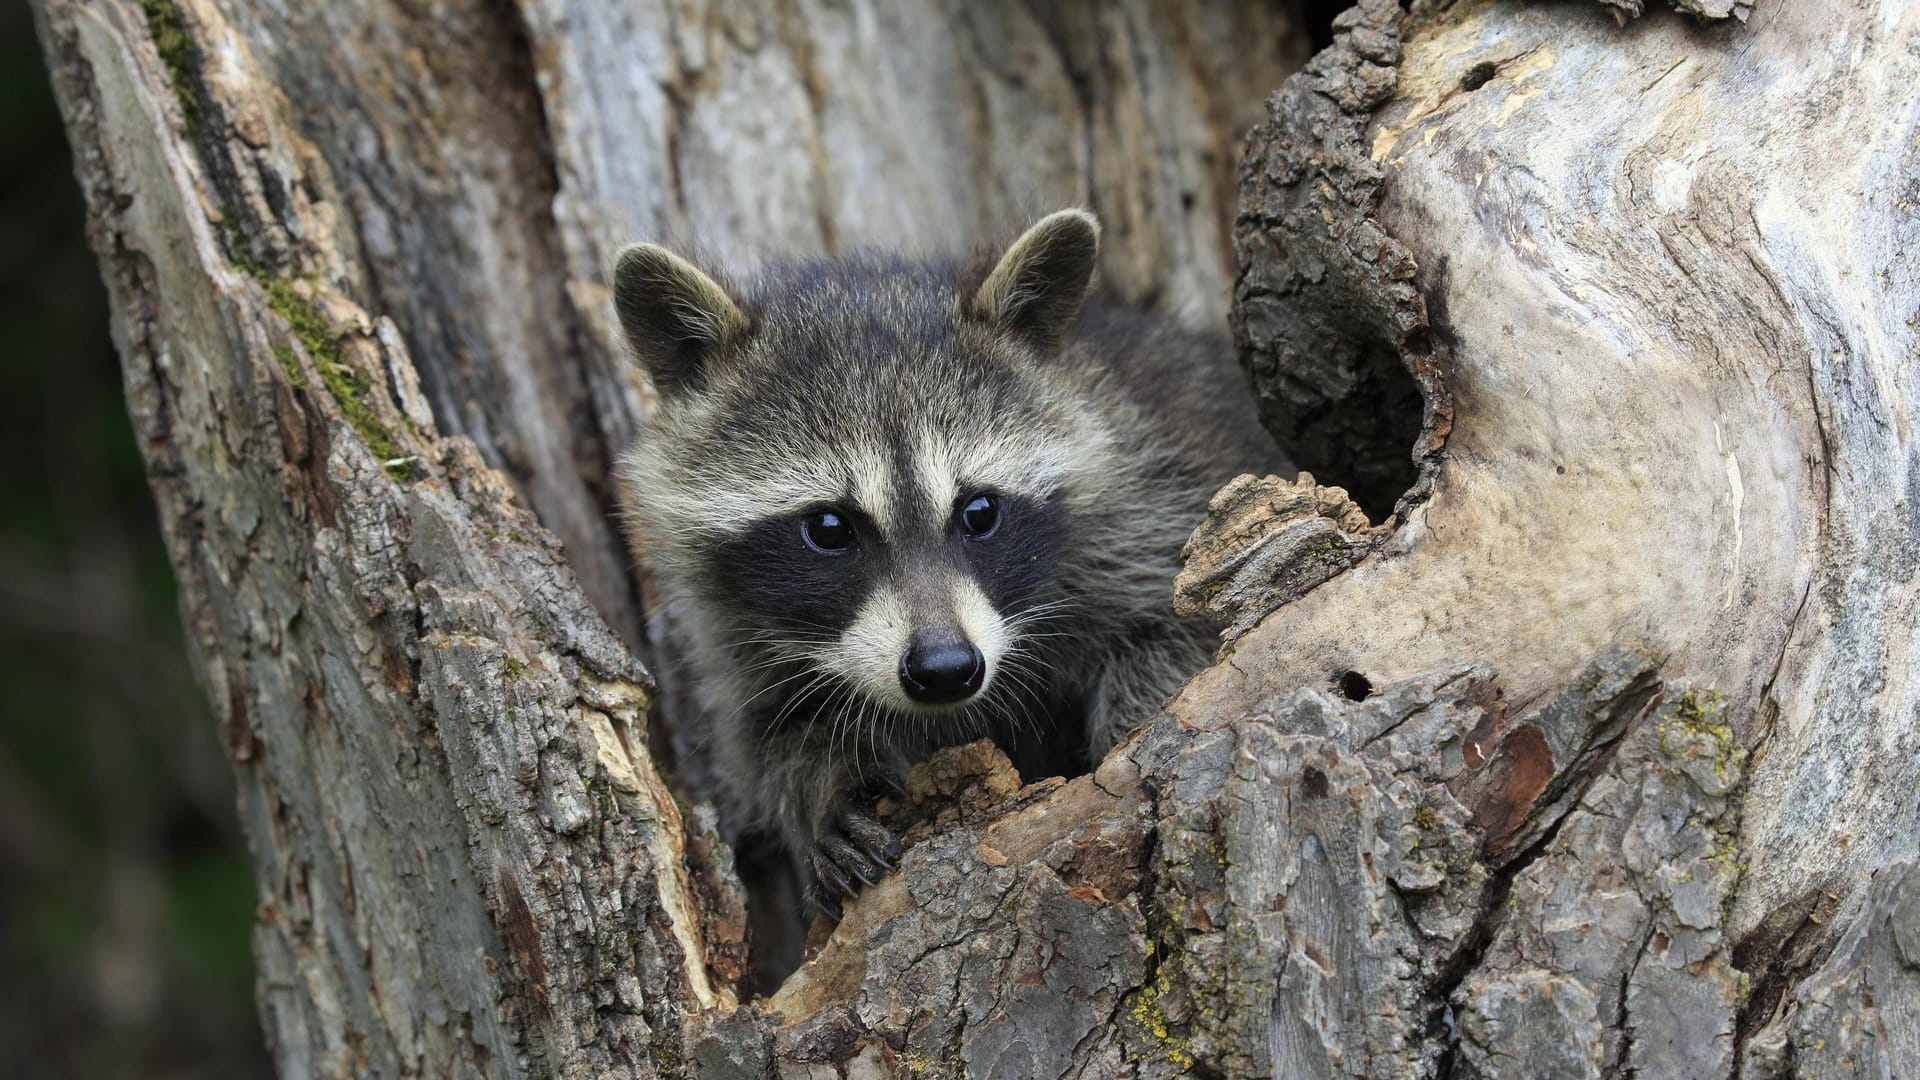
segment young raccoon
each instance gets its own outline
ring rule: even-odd
[[[1216,628],[1174,617],[1170,600],[1178,553],[1221,483],[1278,461],[1224,343],[1088,297],[1100,232],[1092,214],[1066,209],[1036,223],[990,268],[869,256],[776,264],[736,291],[657,245],[627,247],[613,272],[617,315],[660,400],[644,432],[620,464],[636,546],[650,555],[738,821],[775,829],[816,880],[816,899],[827,912],[892,866],[898,844],[871,813],[872,800],[936,748],[991,735],[1028,777],[1078,772],[1156,710],[1213,652]]]

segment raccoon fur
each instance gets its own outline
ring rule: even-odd
[[[1034,224],[995,261],[971,265],[872,255],[771,264],[743,288],[723,284],[665,248],[643,244],[622,251],[614,273],[615,306],[635,358],[658,393],[657,409],[618,466],[635,546],[649,558],[729,801],[734,824],[774,830],[815,881],[815,898],[827,912],[890,868],[899,846],[870,808],[933,749],[990,735],[1028,777],[1082,772],[1208,661],[1217,628],[1173,616],[1170,600],[1179,551],[1221,483],[1278,462],[1225,342],[1089,296],[1100,231],[1091,213],[1065,209]]]

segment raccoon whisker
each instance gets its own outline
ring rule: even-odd
[[[800,737],[800,741],[803,746],[810,745],[812,741],[812,734],[815,727],[831,703],[838,695],[838,687],[830,684],[827,694],[826,702],[819,708],[811,710],[806,722],[806,726]],[[828,766],[827,772],[831,775],[831,738],[829,741]]]
[[[1079,601],[1067,598],[1035,605],[1009,616],[1009,622],[1043,617],[1062,617],[1073,612],[1082,606]]]
[[[742,634],[721,644],[727,648],[732,648],[754,644],[781,644],[781,646],[821,646],[833,640],[832,632],[823,632],[817,636],[783,636],[783,630],[756,630],[750,634]]]
[[[794,640],[830,640],[836,631],[829,627],[796,626],[798,627],[759,628],[745,633],[735,640],[757,640],[778,639],[783,635],[789,635],[815,629],[821,631],[817,638],[801,637]]]
[[[1036,675],[1052,675],[1052,667],[1048,666],[1044,672],[1030,666],[1042,662],[1039,653],[1024,647],[1031,641],[1050,636],[1064,636],[1064,634],[1021,634],[1000,658],[1000,663],[1009,670]]]
[[[1069,623],[1046,620],[1030,623],[1014,624],[1009,627],[1010,635],[1016,638],[1032,635],[1048,634],[1046,635],[1074,634],[1078,636],[1086,636],[1086,629]]]
[[[1084,606],[1079,601],[1068,599],[1063,599],[1034,605],[1016,613],[1015,618],[1058,617],[1076,612]]]
[[[765,750],[776,732],[780,730],[787,716],[821,686],[832,682],[831,672],[814,671],[812,679],[784,703],[764,726],[757,744],[759,749]],[[808,717],[806,726],[799,736],[799,742],[803,746],[809,743],[814,728],[823,710],[815,708]],[[829,700],[833,697],[838,687],[830,687],[828,694]],[[785,755],[775,755],[771,760]]]
[[[1064,619],[1082,608],[1077,601],[1065,600],[1055,600],[1048,603],[1038,603],[1022,611],[1018,611],[1009,617],[1010,621],[1033,621],[1033,619]]]
[[[1031,725],[1031,715],[1025,710],[1015,711],[1016,698],[1012,695],[1002,695],[993,703],[1003,723],[1017,735],[1029,729],[1037,740],[1041,735],[1037,726]]]
[[[833,677],[831,672],[811,668],[807,670],[815,677],[789,698],[774,715],[767,725],[769,731],[777,729],[786,716],[805,701],[814,690],[823,684],[831,683]],[[813,723],[818,719],[818,709],[813,716],[809,718],[808,727],[802,735],[802,742],[806,741],[811,732]]]
[[[729,714],[729,719],[755,700],[769,692],[791,684],[801,678],[810,674],[818,674],[815,669],[808,667],[803,667],[791,674],[776,680],[761,688],[751,695],[736,708],[733,714]],[[755,669],[749,668],[743,670],[750,671]]]
[[[1017,631],[1018,637],[1024,640],[1042,640],[1047,639],[1077,637],[1081,636],[1065,631],[1032,632],[1022,631]]]
[[[859,751],[858,732],[859,717],[864,713],[865,703],[858,694],[849,695],[847,706],[835,711],[836,725],[834,736],[836,749],[843,747],[847,762],[845,767],[857,783],[862,771]]]
[[[782,628],[807,629],[813,629],[836,635],[840,632],[840,628],[811,620],[799,618],[789,615],[783,615],[779,621],[779,626],[771,628],[776,632]]]
[[[751,661],[752,664],[759,665],[765,664],[770,660],[781,660],[788,659],[788,650],[793,647],[782,644],[766,643],[754,643],[757,651],[763,651],[770,654]],[[744,642],[731,648],[737,654],[743,651]],[[802,650],[798,655],[806,655]]]
[[[812,668],[807,662],[809,654],[803,650],[796,650],[790,653],[784,650],[774,650],[773,655],[761,658],[741,666],[738,670],[740,674],[750,674],[784,665],[796,665]]]
[[[1017,629],[1063,621],[1073,617],[1073,612],[1059,612],[1057,613],[1045,613],[1037,615],[1022,614],[1011,617],[1004,620],[1005,625],[1011,629]]]
[[[870,762],[878,766],[880,755],[879,747],[876,739],[880,725],[878,721],[884,717],[884,709],[880,715],[870,720],[867,715],[869,703],[863,701],[855,732],[855,749],[857,754],[859,734],[864,731],[868,738],[868,751],[864,758],[855,758],[861,764],[858,772],[864,784],[866,770],[864,766]]]
[[[1002,696],[1010,701],[1023,702],[1040,699],[1044,694],[1044,685],[1036,676],[1034,672],[1021,665],[1002,672],[1006,677],[1006,688]]]
[[[755,699],[769,691],[789,684],[804,676],[813,675],[812,679],[790,697],[763,727],[756,741],[756,749],[765,750],[776,732],[780,729],[782,720],[795,703],[802,701],[813,688],[830,676],[825,673],[804,669],[796,674],[764,688],[734,710],[728,717],[729,721]],[[722,725],[714,725],[717,729]]]
[[[830,713],[827,741],[827,773],[834,776],[834,757],[838,752],[840,736],[844,728],[847,709],[854,704],[857,693],[856,688],[843,683],[835,687],[822,710]],[[809,721],[809,733],[813,726]],[[844,696],[845,704],[840,703]]]
[[[807,684],[794,694],[777,712],[769,724],[769,730],[776,729],[789,717],[795,715],[798,710],[808,709],[807,727],[801,734],[801,743],[809,742],[813,727],[825,709],[821,707],[819,693],[823,692],[828,700],[838,691],[830,673],[818,672]]]
[[[1010,650],[1008,657],[1011,662],[1003,667],[1003,675],[1012,683],[1019,694],[1006,694],[1002,703],[1008,724],[1016,730],[1029,729],[1036,739],[1042,738],[1042,732],[1026,703],[1039,696],[1039,676],[1025,666],[1026,658]],[[1017,715],[1013,712],[1016,702],[1021,706]]]
[[[837,724],[835,735],[836,749],[844,742],[847,763],[844,767],[853,777],[857,785],[861,781],[864,771],[859,749],[859,722],[866,709],[866,703],[856,694],[849,697],[848,706],[836,712]]]
[[[1034,715],[1032,706],[1044,698],[1044,690],[1051,676],[1057,675],[1057,668],[1036,654],[1021,647],[1019,642],[1006,653],[1007,671],[1016,686],[1024,691],[1021,695],[1021,722],[1033,730],[1036,738],[1041,737],[1041,723]]]

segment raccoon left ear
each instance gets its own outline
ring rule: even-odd
[[[1094,215],[1081,209],[1057,210],[1033,225],[1010,246],[971,300],[975,315],[1024,338],[1041,351],[1053,351],[1076,319],[1087,295],[1098,257],[1100,226]]]
[[[681,257],[656,244],[641,243],[621,250],[612,273],[615,308],[636,360],[663,396],[671,396],[703,382],[716,356],[745,335],[748,321],[726,291],[712,278]]]

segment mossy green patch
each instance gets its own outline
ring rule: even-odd
[[[896,1062],[906,1075],[917,1080],[958,1080],[969,1075],[966,1064],[957,1056],[947,1059],[937,1058],[911,1045],[899,1053]]]
[[[1740,747],[1732,724],[1727,718],[1724,696],[1717,691],[1689,687],[1678,697],[1661,718],[1663,726],[1660,732],[1664,743],[1667,736],[1666,724],[1673,724],[1680,732],[1705,738],[1711,754],[1714,774],[1723,783],[1732,783],[1738,778],[1744,766],[1746,755]],[[1675,752],[1675,747],[1669,745],[1665,748],[1671,753]]]
[[[649,1058],[657,1075],[669,1078],[680,1078],[688,1075],[686,1064],[677,1031],[661,1030],[649,1041]]]
[[[595,806],[603,820],[614,820],[620,817],[618,800],[611,786],[600,771],[593,771],[586,774],[583,780],[589,798]]]
[[[276,342],[271,347],[271,351],[287,376],[291,385],[297,390],[306,388],[305,376],[300,366],[298,356],[291,347],[283,343]]]
[[[1186,1041],[1174,1033],[1171,1023],[1161,1004],[1161,999],[1167,990],[1166,976],[1163,971],[1152,983],[1137,990],[1126,1008],[1126,1015],[1132,1026],[1158,1046],[1164,1058],[1178,1069],[1190,1069],[1196,1060]]]
[[[1689,688],[1682,694],[1673,711],[1673,717],[1693,730],[1712,736],[1724,754],[1730,754],[1735,744],[1734,735],[1730,724],[1725,721],[1725,698],[1719,691]]]
[[[199,60],[198,47],[186,29],[178,10],[170,0],[138,0],[157,52],[168,73],[170,83],[180,104],[189,134],[198,137],[200,119],[195,74]]]
[[[261,280],[268,294],[269,308],[283,320],[312,360],[322,382],[345,418],[394,480],[409,480],[413,473],[408,456],[368,403],[373,390],[364,376],[346,360],[328,324],[316,306],[299,292],[292,281],[282,278],[266,278],[245,264],[237,264]],[[275,355],[293,377],[299,365],[290,363],[291,349],[282,357],[284,345],[275,347]],[[299,378],[294,385],[304,387],[304,378]]]

